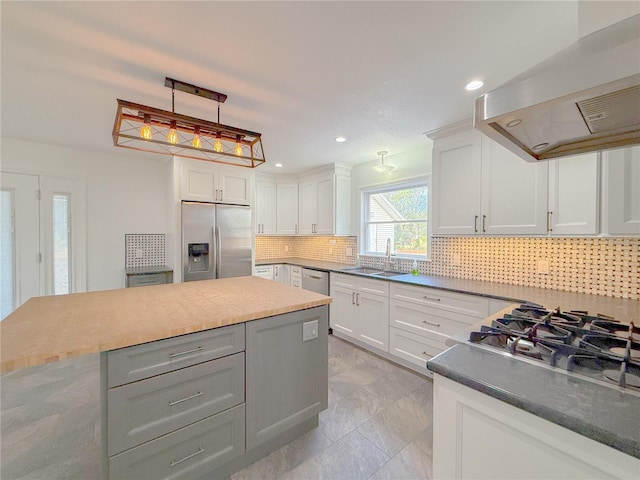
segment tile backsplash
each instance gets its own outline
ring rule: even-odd
[[[166,264],[166,240],[164,234],[125,234],[125,268],[156,266],[161,266]]]
[[[341,263],[355,264],[357,249],[357,237],[311,236],[256,236],[255,248],[256,252],[256,259],[263,260],[286,257],[297,257]]]
[[[640,299],[640,238],[527,238],[517,237],[434,237],[432,241],[431,261],[418,261],[420,273],[427,274],[463,278],[632,299]],[[355,253],[357,249],[357,237],[256,237],[256,258],[263,259],[286,257],[299,257],[354,264],[357,257],[344,255],[348,247]],[[410,272],[412,260],[397,260],[393,268],[399,271]],[[379,266],[380,257],[361,256],[361,264],[371,266]],[[337,244],[328,244],[334,238]],[[286,245],[289,252],[283,251]]]

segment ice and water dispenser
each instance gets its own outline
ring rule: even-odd
[[[209,247],[209,243],[188,243],[188,265],[187,272],[204,272],[210,270]]]

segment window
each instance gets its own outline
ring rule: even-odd
[[[52,216],[53,242],[52,246],[53,250],[52,260],[53,282],[53,295],[70,293],[71,262],[70,261],[71,253],[70,209],[70,195],[66,193],[54,193],[52,197]]]
[[[415,182],[385,186],[366,190],[362,194],[363,215],[362,254],[386,254],[387,239],[390,239],[391,253],[399,256],[418,257],[426,257],[428,246],[427,237],[428,179]]]

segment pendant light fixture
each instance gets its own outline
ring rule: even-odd
[[[226,101],[227,95],[166,77],[165,86],[172,89],[172,112],[166,111],[118,99],[117,113],[112,134],[115,146],[160,154],[176,156],[246,167],[254,168],[265,162],[260,133],[220,124],[220,104]],[[218,105],[218,122],[213,122],[175,113],[175,90],[181,91],[216,101]]]
[[[381,157],[381,163],[378,165],[376,165],[372,168],[376,171],[383,174],[389,173],[394,170],[395,170],[395,166],[390,165],[384,163],[384,156],[388,154],[388,151],[380,151],[376,153]]]

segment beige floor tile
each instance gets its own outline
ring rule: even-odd
[[[416,446],[414,441],[404,448],[371,477],[370,480],[430,480],[432,477],[432,457]]]

